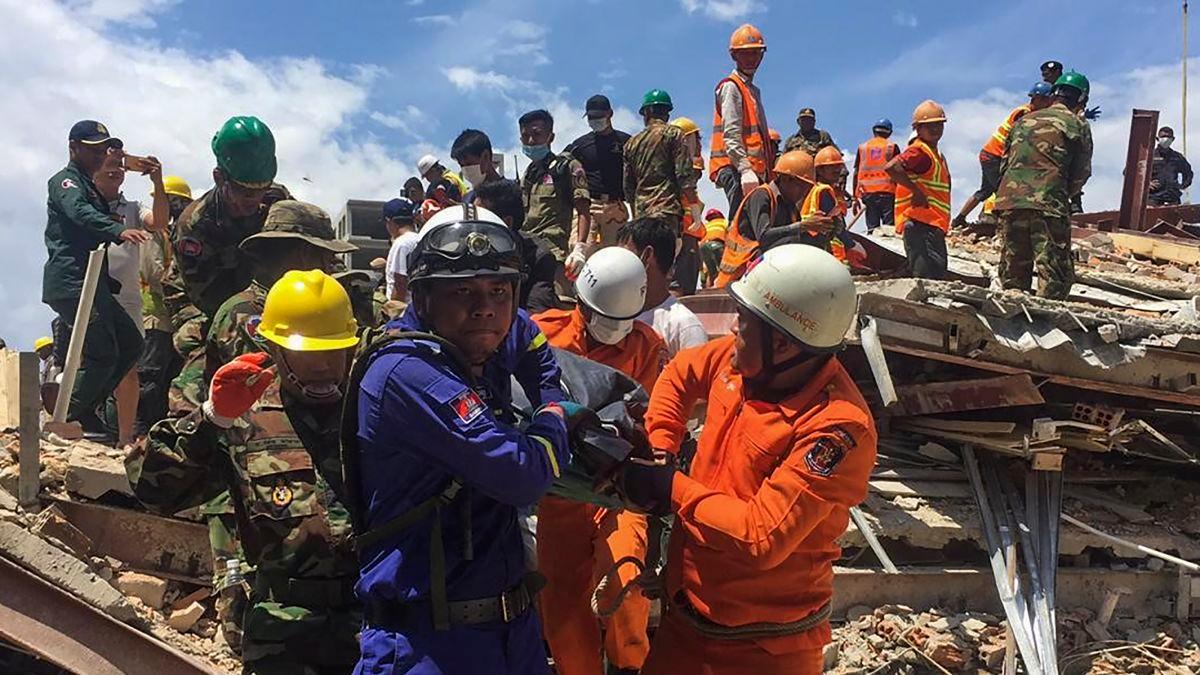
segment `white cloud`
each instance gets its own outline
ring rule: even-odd
[[[680,4],[688,14],[701,13],[716,20],[733,22],[752,14],[766,11],[766,4],[758,0],[680,0]]]
[[[419,6],[424,4],[425,0],[406,0],[406,4],[409,6]]]
[[[419,25],[430,26],[450,26],[454,25],[455,21],[450,15],[444,14],[431,15],[419,16],[413,18],[413,22]]]
[[[254,114],[269,124],[276,138],[281,180],[301,198],[319,204],[336,218],[348,197],[384,198],[395,193],[428,143],[394,149],[354,127],[355,119],[368,116],[366,104],[379,68],[351,68],[339,75],[314,58],[293,58],[256,61],[234,52],[203,55],[117,38],[81,20],[69,9],[56,3],[0,0],[5,18],[0,25],[0,72],[10,94],[0,99],[0,117],[11,132],[7,162],[0,163],[0,237],[7,247],[0,273],[0,307],[4,307],[3,336],[11,347],[28,349],[36,336],[47,333],[51,312],[40,302],[44,244],[46,180],[67,162],[66,133],[72,123],[83,118],[99,119],[124,140],[130,152],[159,156],[168,172],[186,177],[197,194],[209,188],[213,159],[208,145],[212,133],[229,115]],[[140,176],[128,176],[124,191],[130,198],[145,199],[150,185]],[[410,110],[387,112],[413,124]]]
[[[106,23],[122,23],[144,28],[155,27],[153,15],[177,3],[179,0],[74,0],[68,4],[74,15],[88,24],[99,25]]]
[[[482,71],[469,67],[457,66],[443,69],[442,71],[446,78],[460,91],[473,91],[477,89],[492,89],[500,91],[506,91],[531,83],[489,70]]]
[[[892,21],[895,25],[907,28],[916,28],[918,25],[918,20],[915,14],[906,10],[896,9],[892,15]]]
[[[609,80],[617,79],[625,77],[629,73],[626,69],[618,67],[610,70],[598,72],[597,75],[600,79]]]
[[[425,113],[415,106],[410,104],[399,110],[388,113],[381,111],[373,111],[369,114],[369,118],[385,127],[403,132],[417,139],[424,138],[424,126],[428,125],[429,119]]]

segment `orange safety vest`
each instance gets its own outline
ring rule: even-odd
[[[778,196],[772,184],[761,184],[744,197],[726,233],[726,243],[714,285],[718,288],[724,288],[744,274],[747,265],[757,250],[758,242],[743,236],[739,229],[740,219],[745,206],[751,195],[760,190],[766,190],[769,197],[769,214],[773,222],[777,204]]]
[[[902,184],[897,185],[895,206],[894,210],[896,233],[901,234],[905,225],[910,219],[939,228],[945,232],[949,231],[951,219],[950,210],[951,178],[947,162],[942,154],[933,150],[920,139],[915,139],[912,145],[920,150],[931,159],[931,168],[923,174],[909,177],[921,188],[927,199],[928,207],[916,207],[912,205],[912,192]]]
[[[839,190],[830,185],[822,183],[817,183],[807,196],[801,206],[801,221],[818,214],[821,195],[828,193],[834,198],[835,206],[832,212],[826,215],[837,217],[844,217],[847,212],[847,205]],[[830,236],[828,251],[844,264],[847,260],[845,246],[837,236]],[[809,231],[813,236],[817,236],[817,232]]]
[[[736,72],[718,82],[716,89],[716,99],[709,165],[709,177],[715,184],[717,174],[721,168],[733,165],[726,153],[723,124],[719,94],[722,85],[727,81],[733,82],[738,88],[742,99],[742,141],[752,168],[757,175],[761,183],[769,182],[772,177],[771,169],[774,163],[774,147],[767,141],[769,130],[759,126],[759,113],[757,102],[749,88]]]
[[[875,136],[858,147],[857,196],[874,193],[895,193],[896,185],[884,168],[892,158],[890,152],[893,142],[886,138]]]
[[[1028,104],[1017,107],[1011,111],[1006,119],[995,131],[983,147],[982,151],[990,154],[996,157],[1003,157],[1007,139],[1014,123],[1027,113],[1031,111],[1031,107]]]

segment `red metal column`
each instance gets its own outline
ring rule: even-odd
[[[1152,155],[1158,122],[1159,111],[1134,109],[1132,115],[1131,126],[1118,224],[1118,229],[1143,230],[1146,226],[1145,221],[1147,199],[1149,191]]]

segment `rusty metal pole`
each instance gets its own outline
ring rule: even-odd
[[[1131,126],[1118,223],[1118,229],[1143,230],[1150,179],[1151,164],[1159,113],[1158,111],[1133,109]]]

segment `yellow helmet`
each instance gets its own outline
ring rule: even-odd
[[[262,337],[291,351],[322,351],[349,348],[358,344],[357,325],[348,294],[337,280],[320,270],[301,271],[293,270],[287,272],[271,288],[267,295],[257,332]]]
[[[671,120],[670,124],[677,127],[683,132],[685,136],[692,134],[701,132],[698,126],[692,119],[685,117],[678,117]]]
[[[943,106],[932,100],[926,100],[919,104],[915,109],[913,115],[912,123],[914,127],[921,124],[946,121],[946,116]]]
[[[191,200],[192,196],[191,190],[189,184],[181,177],[174,175],[168,175],[163,177],[163,184],[165,193],[169,195],[174,195]]]
[[[36,339],[34,343],[34,352],[39,351],[43,348],[54,345],[52,337],[47,337],[43,336]]]

